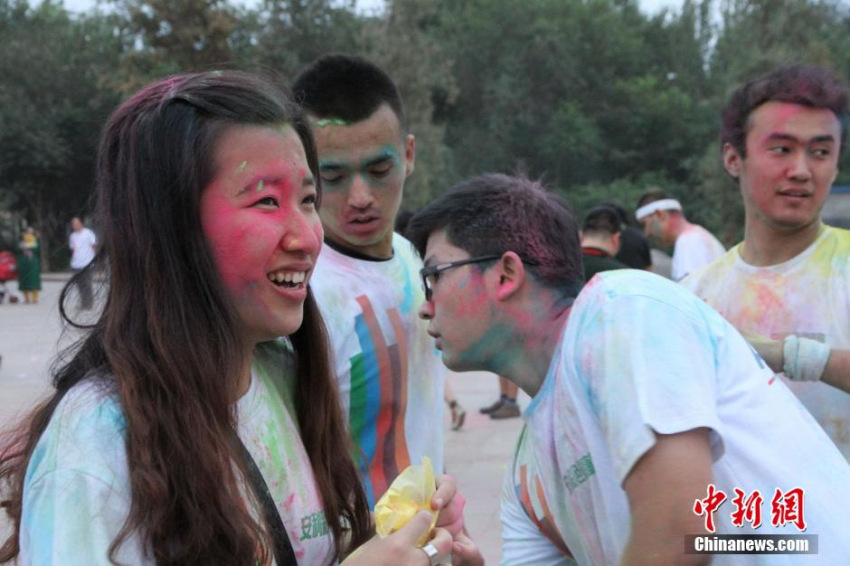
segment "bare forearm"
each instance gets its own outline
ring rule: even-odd
[[[850,393],[850,350],[832,348],[829,352],[828,360],[820,377],[821,381],[846,392]],[[758,352],[768,365],[777,373],[783,372],[786,367],[783,345],[782,341],[771,340],[751,335],[746,335],[748,340]]]
[[[652,564],[700,566],[710,563],[707,555],[685,554],[685,535],[704,532],[703,521],[691,511],[693,503],[712,481],[712,461],[708,429],[700,428],[671,435],[656,435],[656,444],[635,465],[623,483],[630,505],[630,533],[620,564],[624,566],[638,566]]]
[[[779,373],[783,372],[783,345],[782,341],[765,339],[750,335],[745,335],[746,338],[773,371]]]
[[[850,393],[850,350],[846,350],[832,349],[825,369],[821,380],[829,384],[846,392]]]

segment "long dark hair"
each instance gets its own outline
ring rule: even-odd
[[[257,522],[243,500],[245,466],[232,441],[236,426],[234,398],[246,348],[235,311],[222,284],[202,230],[199,211],[199,197],[214,175],[213,147],[223,131],[231,125],[291,124],[304,145],[309,167],[319,183],[317,154],[307,121],[289,94],[263,79],[245,73],[220,71],[173,76],[144,88],[114,111],[103,131],[97,161],[97,214],[101,247],[93,263],[66,286],[59,301],[62,317],[73,325],[66,300],[80,277],[100,273],[105,284],[103,309],[82,341],[53,376],[55,392],[14,431],[0,454],[0,484],[10,492],[3,502],[15,530],[0,550],[0,563],[18,556],[24,476],[34,448],[64,394],[84,378],[99,379],[118,394],[126,419],[126,446],[132,496],[129,517],[109,549],[111,561],[125,539],[137,533],[159,566],[191,563],[253,566],[256,562],[269,563],[271,551],[266,526]],[[307,296],[302,327],[290,337],[298,359],[296,402],[301,436],[312,465],[338,559],[347,540],[356,545],[367,539],[371,528],[367,502],[349,451],[342,413],[331,368],[327,334],[312,294]]]

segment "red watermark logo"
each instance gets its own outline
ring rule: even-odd
[[[771,518],[771,524],[775,527],[782,527],[790,524],[794,526],[800,531],[805,531],[806,527],[804,512],[804,490],[798,486],[784,492],[777,487],[770,502]],[[762,525],[762,506],[764,499],[758,489],[748,495],[745,491],[734,487],[734,497],[730,500],[735,510],[730,514],[732,526],[743,527],[746,522],[751,525],[754,530]],[[715,484],[708,484],[707,495],[704,499],[695,500],[693,510],[697,516],[704,516],[706,532],[715,533],[714,515],[727,499],[726,493],[716,488]]]

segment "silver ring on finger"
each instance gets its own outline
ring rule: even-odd
[[[440,564],[439,557],[439,552],[435,546],[431,543],[427,543],[427,544],[420,548],[425,553],[428,558],[429,562],[429,566],[437,566]]]

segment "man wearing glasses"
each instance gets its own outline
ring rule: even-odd
[[[484,175],[453,188],[418,213],[411,221],[407,233],[424,258],[423,279],[427,296],[419,311],[447,366],[455,371],[488,370],[510,379],[533,398],[523,416],[526,423],[507,474],[502,497],[503,565],[708,564],[710,554],[686,554],[687,535],[758,535],[819,535],[818,555],[747,555],[747,565],[839,564],[850,554],[848,505],[850,501],[850,467],[814,419],[728,322],[681,286],[638,269],[601,272],[584,287],[577,222],[565,205],[538,183],[504,175]],[[773,514],[777,491],[796,498],[804,523],[782,524]],[[739,521],[735,518],[737,488],[749,502]],[[716,555],[712,564],[741,564],[739,555]],[[690,548],[695,551],[707,546],[693,539]],[[717,508],[718,492],[729,500]]]

